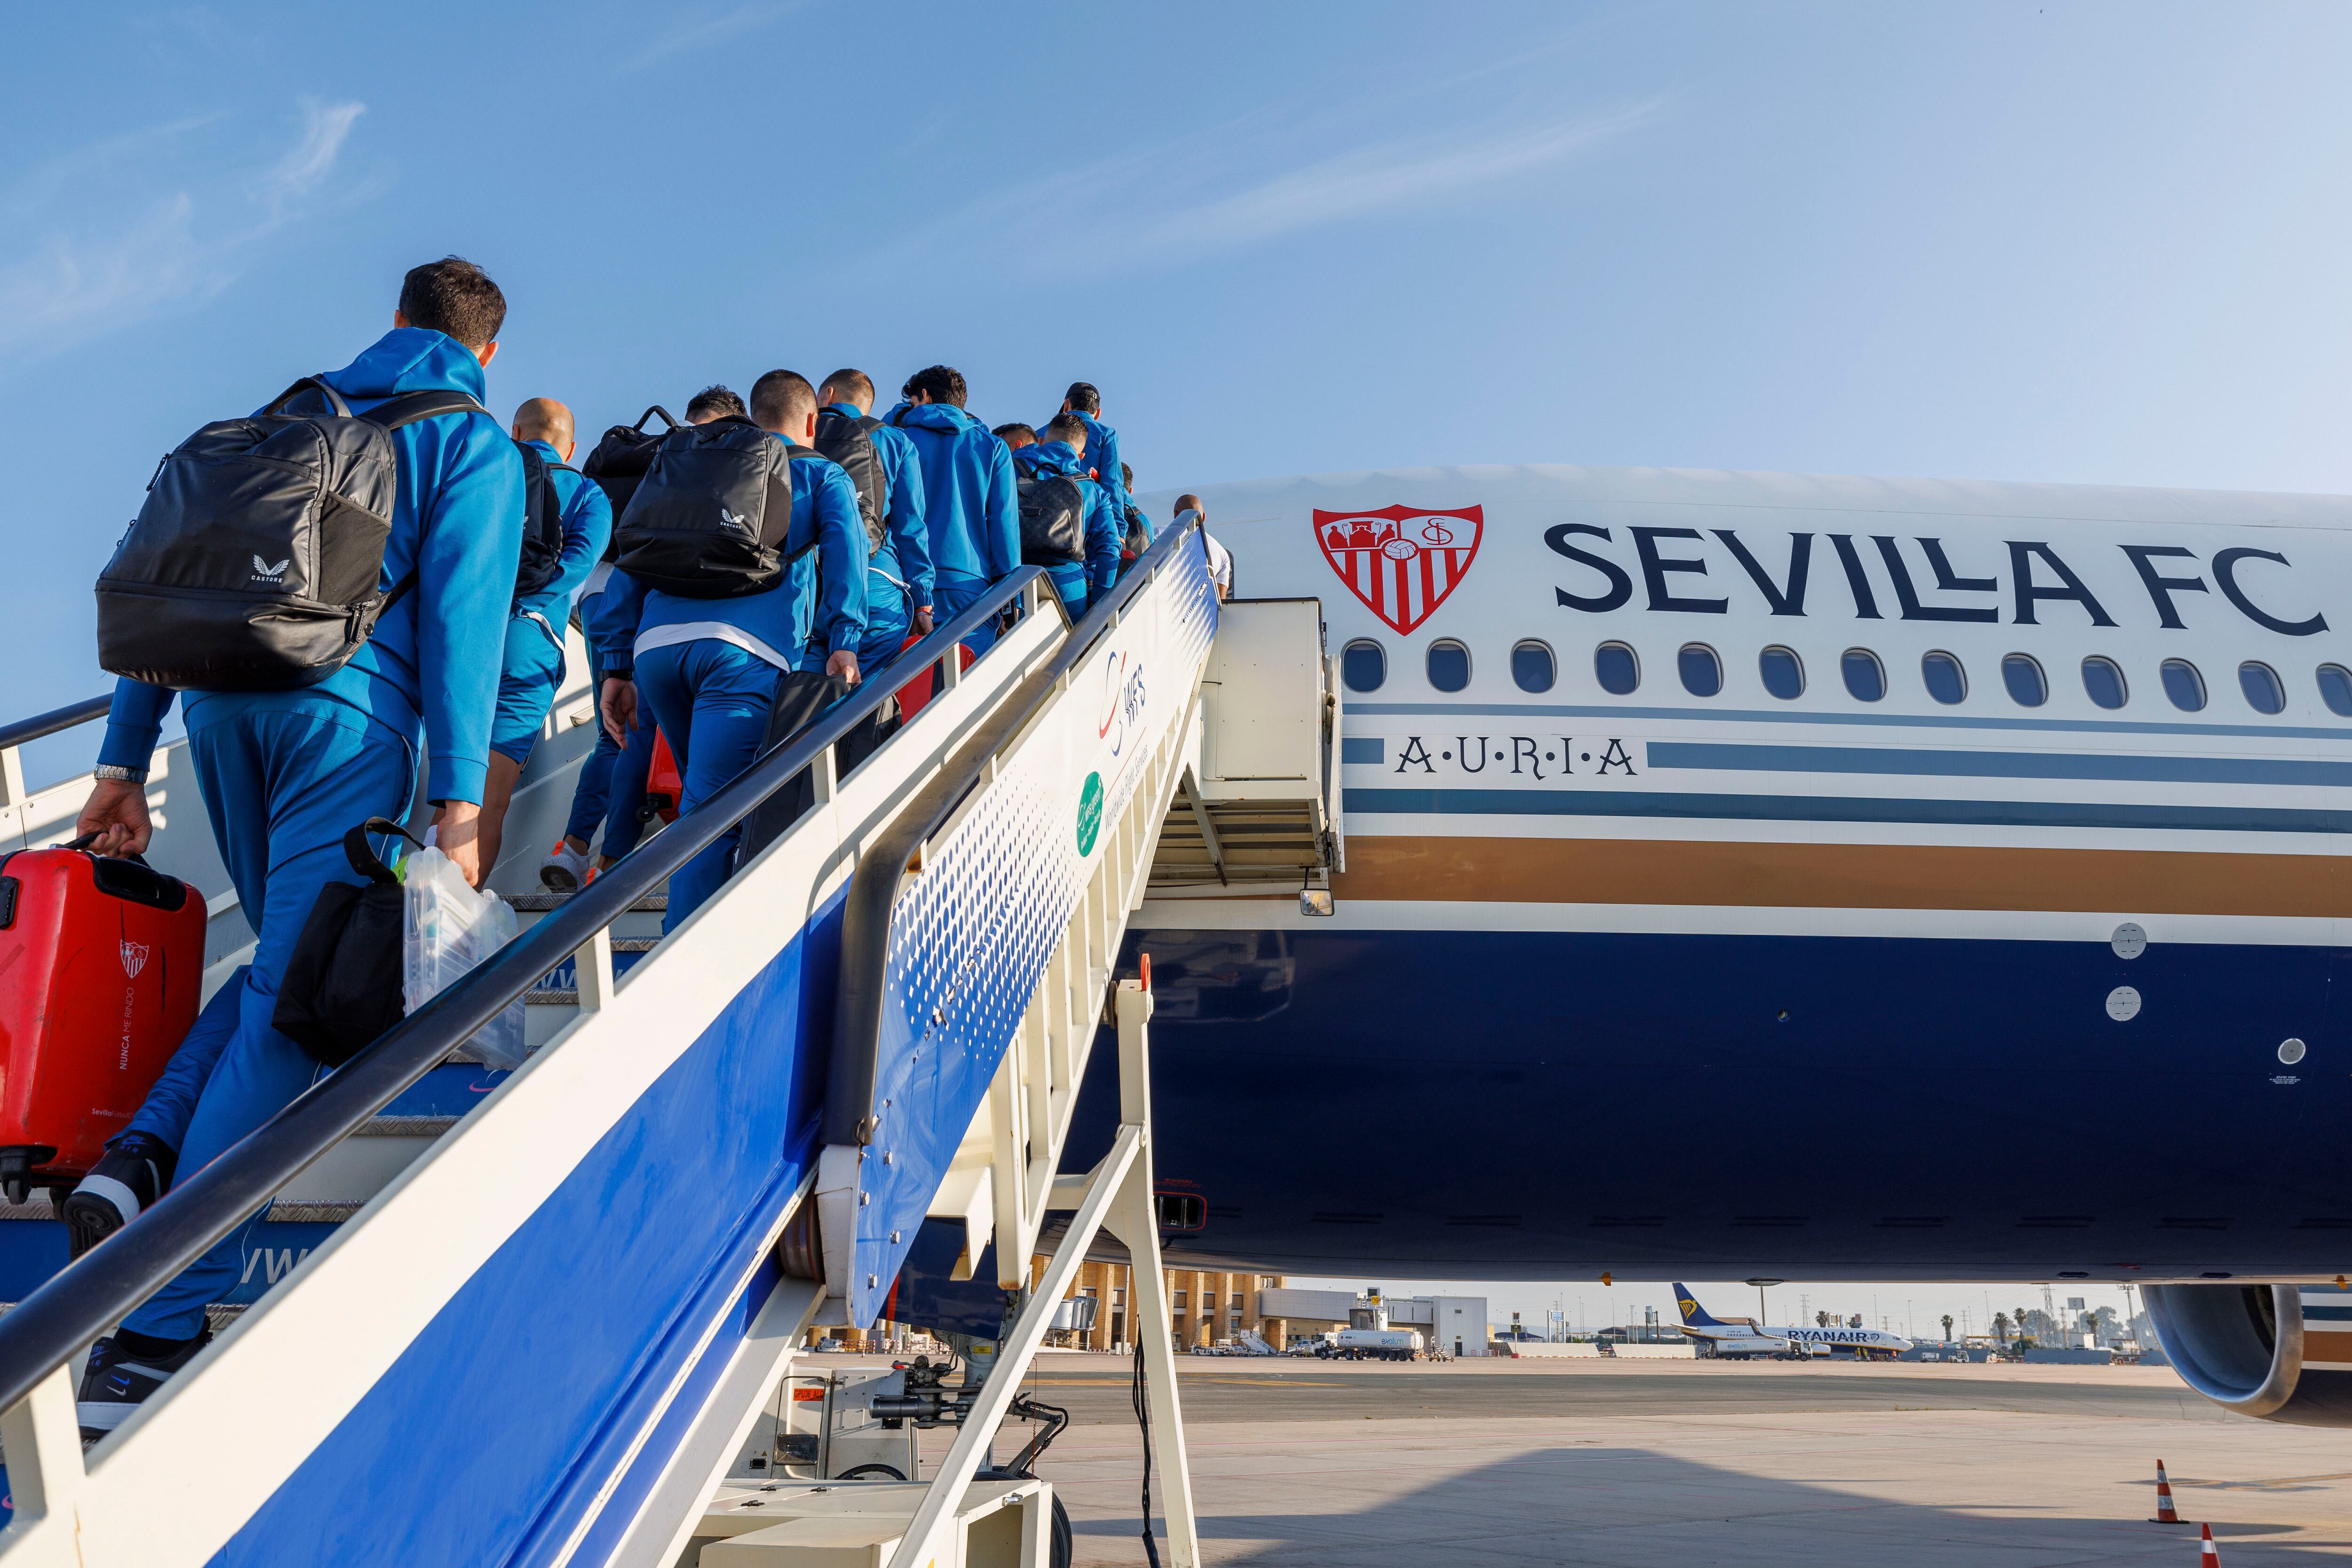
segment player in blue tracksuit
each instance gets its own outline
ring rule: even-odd
[[[356,880],[341,849],[344,832],[370,816],[404,816],[415,787],[420,739],[428,753],[427,796],[441,805],[440,845],[470,880],[480,877],[478,834],[508,607],[512,598],[524,503],[521,459],[507,434],[486,411],[428,417],[392,433],[399,486],[379,581],[388,588],[414,573],[416,585],[382,614],[369,639],[341,668],[316,685],[267,692],[187,691],[184,707],[190,758],[222,858],[257,942],[237,1001],[237,1026],[200,1093],[177,1163],[184,1177],[247,1134],[315,1080],[320,1065],[270,1025],[286,962],[323,884]],[[506,306],[494,283],[472,264],[450,258],[407,273],[392,330],[345,368],[322,375],[359,412],[404,392],[451,388],[480,399]],[[205,1336],[205,1308],[235,1288],[245,1231],[241,1226],[150,1300],[93,1355],[84,1384],[83,1426],[109,1430],[194,1353]],[[119,683],[100,757],[100,777],[79,822],[103,854],[137,853],[151,837],[142,778],[174,693],[126,679]]]
[[[1073,479],[1085,499],[1082,562],[1049,562],[1044,567],[1074,621],[1082,616],[1096,598],[1110,591],[1118,575],[1121,531],[1102,485],[1086,477],[1084,426],[1075,416],[1063,414],[1047,424],[1038,440],[1027,441],[1016,436],[1006,438],[1019,475],[1024,480],[1057,476]]]
[[[869,431],[887,489],[884,540],[869,558],[866,588],[866,634],[857,652],[862,677],[869,678],[896,658],[909,633],[928,634],[933,625],[935,578],[930,553],[923,476],[913,442],[904,431],[883,424]],[[858,420],[868,416],[875,397],[871,379],[863,372],[845,368],[829,376],[818,391],[824,412]]]
[[[764,592],[721,599],[689,598],[646,587],[622,571],[606,596],[611,622],[633,621],[633,680],[606,679],[603,700],[607,723],[625,731],[640,703],[649,708],[676,756],[682,774],[681,816],[690,815],[758,758],[774,710],[812,720],[861,679],[856,651],[866,637],[866,537],[854,486],[840,467],[813,453],[786,458],[791,464],[792,519],[780,552],[789,557],[815,542],[817,549],[792,563],[780,584]],[[755,383],[750,405],[752,421],[799,447],[814,439],[817,405],[814,388],[794,373],[776,370]],[[714,892],[729,875],[740,826],[700,852],[671,878],[664,930],[673,930]]]
[[[937,619],[945,621],[985,595],[990,586],[1018,568],[1021,563],[1016,482],[1009,453],[982,423],[963,410],[967,386],[961,374],[946,366],[931,366],[912,376],[902,390],[905,400],[892,410],[886,422],[908,437],[922,474]],[[985,630],[966,641],[976,653],[992,639]]]
[[[656,728],[649,712],[637,723],[622,730],[599,720],[596,746],[583,763],[564,835],[541,866],[541,885],[559,892],[573,892],[635,847],[646,823],[643,809]],[[602,691],[604,679],[632,679],[632,641],[642,596],[609,560],[592,570],[579,598],[577,619],[589,647],[593,690]],[[723,385],[712,385],[696,394],[687,404],[688,422],[699,425],[726,415],[746,416],[741,398]],[[601,823],[604,831],[593,871],[589,864],[589,848]]]
[[[1114,516],[1123,520],[1133,497],[1126,481],[1118,432],[1100,419],[1101,406],[1099,392],[1091,383],[1075,382],[1067,388],[1061,413],[1077,416],[1087,431],[1085,463],[1106,491]]]
[[[556,576],[534,592],[516,595],[507,625],[480,836],[482,862],[487,871],[499,862],[504,817],[515,786],[539,737],[565,672],[564,633],[572,605],[604,550],[612,527],[611,505],[601,487],[567,466],[575,446],[572,411],[551,398],[533,398],[520,405],[513,422],[514,439],[533,448],[550,467],[549,479],[560,513],[563,542]]]

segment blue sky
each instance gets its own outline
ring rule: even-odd
[[[160,454],[203,420],[247,410],[305,371],[342,363],[383,327],[404,268],[452,250],[488,267],[512,301],[491,402],[561,395],[591,428],[771,367],[866,366],[887,386],[934,360],[959,364],[991,422],[1048,413],[1070,378],[1096,380],[1144,488],[1334,468],[1444,462],[1579,461],[2313,489],[2352,489],[2346,443],[2352,100],[2341,89],[2352,10],[2117,5],[1254,5],[895,7],[626,4],[331,7],[291,26],[281,6],[24,13],[0,69],[0,422],[12,455],[0,504],[13,610],[0,619],[14,715],[98,691],[89,588]],[[37,776],[81,763],[79,741],[35,754]]]

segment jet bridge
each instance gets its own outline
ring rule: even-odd
[[[950,1561],[966,1489],[1077,1264],[1099,1230],[1130,1250],[1173,1561],[1197,1562],[1151,1194],[1146,975],[1114,977],[1115,955],[1214,720],[1208,670],[1221,620],[1197,526],[1170,531],[1076,628],[1042,575],[1024,569],[821,721],[572,897],[513,890],[524,933],[81,1260],[31,1289],[0,1322],[0,1436],[15,1511],[0,1547],[8,1563],[474,1563],[667,1565],[677,1561],[811,1324],[873,1322],[926,1216],[961,1219],[975,1258],[991,1239],[1011,1292],[1052,1210],[1067,1215],[1055,1261],[1005,1331],[992,1377],[961,1392],[961,1426],[891,1561]],[[190,1261],[233,1233],[269,1263],[212,1344],[130,1422],[84,1452],[73,1405],[88,1346]],[[668,876],[778,788],[806,773],[816,805],[671,934],[657,931]],[[104,711],[96,702],[0,731],[0,844],[60,842],[86,783],[27,793],[15,747]],[[1089,1173],[1058,1169],[1078,1087],[1101,1024],[1116,1023],[1121,1122],[1109,1155]],[[591,733],[551,737],[558,768],[527,783],[493,886],[514,889],[534,868]],[[194,795],[159,752],[157,865],[225,890]],[[836,772],[835,745],[908,680],[936,673],[937,695],[855,771]],[[530,1005],[532,1056],[510,1075],[470,1061],[465,1042],[518,998]],[[230,896],[214,895],[215,984],[250,940]],[[58,1230],[39,1198],[0,1215],[0,1226]],[[0,1238],[0,1268],[26,1271],[37,1250]],[[566,693],[551,723],[571,731],[581,698]],[[950,654],[964,640],[988,645],[968,668]]]

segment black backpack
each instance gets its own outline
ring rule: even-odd
[[[322,681],[354,656],[381,616],[415,585],[414,570],[386,592],[379,584],[396,500],[397,472],[391,432],[423,417],[487,411],[465,393],[437,389],[394,397],[357,416],[341,395],[319,378],[304,378],[254,416],[206,424],[163,459],[150,482],[144,503],[96,584],[100,663],[110,672],[174,689],[261,690],[296,689]],[[320,411],[285,412],[307,390]]]
[[[533,446],[523,442],[516,442],[525,470],[526,509],[515,590],[517,599],[537,593],[557,579],[562,571],[564,539],[562,500],[551,477],[555,468],[576,472],[562,464],[549,462]]]
[[[1082,563],[1085,558],[1084,521],[1087,499],[1076,479],[1065,475],[1044,474],[1020,477],[1017,485],[1023,563],[1045,566]]]
[[[1130,560],[1138,558],[1149,549],[1152,540],[1148,520],[1141,510],[1130,504],[1125,508],[1126,529],[1121,548],[1122,559]]]
[[[781,584],[791,560],[814,547],[814,542],[789,559],[781,552],[791,523],[793,496],[788,449],[782,438],[739,416],[667,431],[614,531],[619,547],[615,566],[652,588],[697,599],[730,598],[767,591]]]
[[[879,550],[886,538],[890,488],[869,432],[884,425],[881,419],[870,416],[851,416],[826,411],[818,414],[814,451],[843,468],[856,488],[867,538],[869,557]]]
[[[624,515],[667,433],[681,427],[662,405],[650,406],[635,425],[609,427],[579,470],[604,491],[615,522]],[[603,561],[614,561],[620,545],[617,526],[609,536]],[[648,434],[644,428],[646,421],[657,415],[664,420],[664,430]]]

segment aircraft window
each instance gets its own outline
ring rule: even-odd
[[[2338,716],[2352,717],[2352,672],[2340,666],[2329,664],[2319,666],[2316,673],[2319,689],[2326,706]]]
[[[1386,671],[1385,653],[1379,643],[1368,640],[1360,640],[1347,645],[1342,654],[1342,679],[1348,689],[1359,692],[1377,691],[1384,683]]]
[[[2254,661],[2246,661],[2239,667],[2239,677],[2242,692],[2250,705],[2262,713],[2275,714],[2283,710],[2285,701],[2283,685],[2275,672],[2267,665]]]
[[[1633,649],[1623,643],[1612,642],[1600,645],[1595,650],[1594,660],[1596,679],[1604,690],[1615,695],[1627,695],[1636,689],[1639,680],[1638,660]]]
[[[1532,693],[1550,691],[1556,682],[1556,666],[1552,650],[1541,641],[1527,640],[1516,644],[1511,652],[1511,670],[1515,682],[1520,689]]]
[[[1963,701],[1967,694],[1967,680],[1964,668],[1958,658],[1948,652],[1938,650],[1927,653],[1922,658],[1922,677],[1930,696],[1940,704],[1956,705]]]
[[[1801,661],[1794,651],[1783,647],[1772,647],[1763,650],[1759,657],[1759,671],[1768,692],[1777,699],[1792,700],[1801,695],[1805,682]]]
[[[1723,686],[1723,675],[1720,661],[1715,650],[1705,645],[1694,643],[1683,647],[1678,655],[1678,670],[1685,689],[1696,696],[1711,697],[1719,693]]]
[[[2193,665],[2185,660],[2168,659],[2161,665],[2161,676],[2166,694],[2175,707],[2186,711],[2200,711],[2206,706],[2206,689],[2200,675]]]
[[[1457,692],[1467,687],[1470,677],[1470,658],[1466,648],[1458,642],[1444,640],[1432,644],[1428,650],[1425,662],[1427,677],[1431,684],[1440,691]]]
[[[2084,689],[2095,704],[2104,709],[2113,710],[2124,707],[2127,700],[2127,689],[2120,668],[2109,658],[2094,656],[2084,659],[2081,669]]]
[[[1850,694],[1860,700],[1873,702],[1882,700],[1885,694],[1886,685],[1884,670],[1876,656],[1866,649],[1852,648],[1842,656],[1841,669],[1844,683]]]
[[[2012,700],[2022,706],[2038,707],[2045,701],[2048,694],[2047,685],[2041,666],[2028,655],[2011,654],[2004,658],[2001,667],[2004,683]]]

